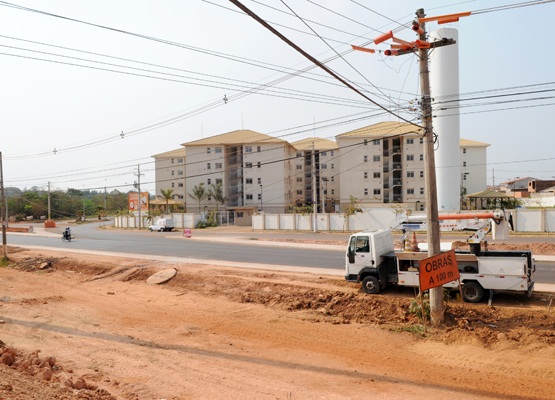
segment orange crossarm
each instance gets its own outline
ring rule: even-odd
[[[439,23],[443,23],[454,22],[458,21],[460,17],[463,17],[470,16],[472,12],[468,10],[468,12],[457,13],[431,17],[426,17],[420,18],[418,19],[419,23],[423,23],[432,21],[436,21]]]
[[[438,220],[452,220],[473,219],[485,219],[496,218],[496,214],[492,212],[490,213],[485,213],[481,212],[483,213],[475,213],[453,214],[439,214],[438,216]]]
[[[397,56],[399,51],[400,50],[391,49],[393,50],[386,50],[384,51],[384,55],[389,56]]]
[[[392,44],[390,45],[391,49],[401,49],[406,50],[410,49],[410,47],[405,45],[399,44]]]
[[[353,50],[362,51],[362,52],[375,53],[375,50],[373,49],[361,47],[359,46],[351,45]]]
[[[374,39],[374,44],[379,44],[393,37],[393,33],[394,32],[390,31],[379,36]]]

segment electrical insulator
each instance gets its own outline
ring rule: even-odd
[[[374,39],[374,44],[376,44],[376,45],[385,41],[386,40],[391,39],[393,36],[393,32],[391,31],[388,32],[383,34],[379,36]]]

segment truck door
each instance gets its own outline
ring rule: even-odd
[[[372,259],[370,251],[369,236],[352,236],[350,241],[349,246],[347,257],[349,273],[357,274],[363,268],[372,266]]]

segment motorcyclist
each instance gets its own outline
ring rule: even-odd
[[[64,233],[64,238],[66,239],[70,239],[71,237],[71,231],[70,227],[66,227]]]

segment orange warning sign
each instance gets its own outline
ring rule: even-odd
[[[454,250],[453,250],[424,259],[419,262],[419,272],[420,290],[427,290],[431,288],[437,287],[460,278],[460,276]]]

